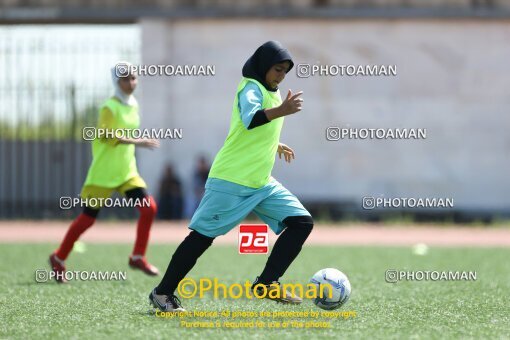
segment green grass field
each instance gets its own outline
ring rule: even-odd
[[[341,309],[357,312],[356,318],[331,320],[331,328],[241,329],[226,329],[182,328],[179,320],[159,318],[151,314],[146,295],[160,281],[129,269],[127,263],[130,245],[88,245],[85,253],[73,253],[67,263],[69,270],[127,270],[127,280],[123,282],[73,282],[67,285],[35,282],[35,269],[47,268],[47,256],[54,246],[49,244],[22,245],[16,244],[1,244],[0,248],[1,264],[1,280],[0,307],[1,313],[0,338],[176,338],[202,337],[207,338],[327,338],[508,338],[510,334],[510,249],[478,248],[431,248],[427,256],[414,256],[409,248],[371,247],[329,247],[307,246],[281,281],[305,283],[315,271],[327,267],[337,267],[349,276],[353,290],[350,301]],[[259,255],[238,255],[235,246],[213,246],[200,260],[189,276],[197,279],[201,277],[218,277],[223,283],[242,283],[246,280],[253,280],[261,270],[267,257]],[[202,299],[181,299],[186,310],[214,311],[229,310],[233,311],[320,310],[307,300],[300,306],[281,305],[268,300],[250,300],[214,299],[210,293]],[[477,271],[477,281],[459,282],[401,282],[394,284],[384,282],[386,269]],[[164,271],[175,246],[155,245],[150,247],[149,258]],[[274,319],[266,318],[265,322],[294,320],[309,321],[302,319]],[[204,319],[187,319],[187,321],[204,321]],[[224,317],[220,322],[232,320]],[[233,320],[249,321],[253,319]]]

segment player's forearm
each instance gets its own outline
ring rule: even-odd
[[[136,145],[140,144],[140,143],[142,139],[128,138],[117,138],[118,144],[132,144]]]
[[[138,147],[148,148],[151,149],[158,148],[160,144],[158,140],[154,139],[140,138],[120,138],[116,140],[118,140],[118,144],[132,144]]]
[[[286,112],[282,107],[282,106],[272,108],[264,110],[267,118],[270,121],[287,115],[290,114]]]

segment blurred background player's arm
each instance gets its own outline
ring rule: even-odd
[[[98,122],[97,127],[97,128],[105,131],[108,130],[112,130],[114,127],[114,117],[112,111],[106,106],[100,109]],[[112,146],[118,145],[119,141],[117,138],[110,138],[103,134],[103,137],[99,138],[102,143],[106,143]]]
[[[152,149],[159,147],[160,145],[159,141],[155,139],[146,139],[142,138],[138,139],[132,138],[118,138],[118,144],[133,144],[136,146],[144,147]]]
[[[101,138],[101,142],[107,143],[113,146],[120,144],[133,144],[137,146],[145,147],[153,149],[159,147],[159,141],[152,139],[147,139],[125,138],[107,138],[106,136]],[[111,110],[107,107],[103,107],[100,111],[99,115],[98,128],[106,130],[114,130],[114,116]]]

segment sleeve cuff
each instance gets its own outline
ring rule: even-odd
[[[269,122],[269,121],[264,110],[258,110],[253,116],[251,121],[250,124],[247,129],[250,130],[254,128],[265,124]]]

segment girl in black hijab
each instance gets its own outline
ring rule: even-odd
[[[254,212],[265,224],[262,239],[267,241],[267,225],[279,236],[261,273],[253,282],[252,289],[257,296],[261,296],[284,303],[300,304],[303,300],[280,285],[278,281],[301,251],[302,246],[313,228],[313,220],[310,214],[293,194],[271,176],[276,153],[290,163],[294,156],[293,150],[279,141],[284,117],[300,111],[302,103],[301,92],[293,94],[290,90],[283,102],[277,87],[294,65],[290,53],[277,42],[269,41],[258,48],[245,64],[242,70],[243,78],[238,86],[232,112],[230,130],[223,146],[216,156],[206,183],[204,196],[189,225],[191,231],[174,253],[162,281],[148,296],[153,306],[164,312],[184,310],[174,293],[179,283],[193,267],[198,259],[209,247],[215,238],[227,233],[240,224],[250,212]],[[257,245],[257,249],[242,249],[243,245],[251,247],[242,232],[239,252],[267,252],[269,247]]]
[[[279,42],[273,41],[269,41],[260,46],[250,58],[245,63],[242,70],[242,74],[244,77],[254,79],[263,84],[266,89],[273,92],[278,90],[278,86],[273,83],[272,74],[269,74],[270,79],[267,79],[268,75],[268,72],[274,65],[281,64],[287,61],[289,65],[288,68],[280,70],[288,73],[293,67],[294,63],[290,54]]]

